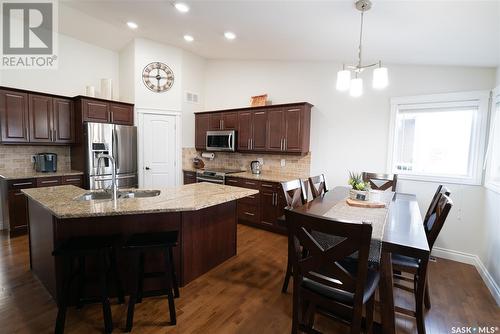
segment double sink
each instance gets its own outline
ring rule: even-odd
[[[161,192],[160,190],[131,190],[129,191],[119,191],[117,195],[117,199],[140,198],[146,198],[159,196]],[[82,195],[75,199],[81,201],[100,200],[112,200],[112,193],[106,192],[100,191],[102,192],[89,192]]]

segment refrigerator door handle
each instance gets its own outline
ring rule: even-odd
[[[112,140],[113,152],[115,160],[115,168],[117,172],[117,174],[120,168],[119,163],[120,165],[119,152],[118,146],[119,148],[118,137],[116,131],[117,131],[115,127],[114,126],[112,133]]]

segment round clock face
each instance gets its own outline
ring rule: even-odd
[[[159,93],[167,91],[173,86],[174,80],[174,74],[172,70],[166,64],[159,62],[152,62],[145,67],[142,74],[143,81],[147,88],[154,92],[158,92]]]

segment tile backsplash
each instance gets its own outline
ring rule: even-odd
[[[70,170],[70,146],[45,146],[23,145],[0,145],[0,170],[15,170],[21,172],[28,172],[34,169],[34,164],[30,161],[33,154],[48,152],[57,154],[58,160],[58,171],[65,171]]]
[[[239,153],[215,152],[215,157],[212,161],[204,158],[205,167],[214,168],[224,168],[233,169],[250,170],[250,162],[261,158],[265,161],[262,167],[263,172],[277,172],[298,174],[306,176],[309,176],[310,170],[311,153],[301,156],[290,155],[270,154]],[[192,159],[197,156],[201,156],[201,152],[196,150],[195,148],[183,148],[182,152],[183,156],[183,168],[192,169]],[[285,166],[281,168],[281,160],[285,159]]]

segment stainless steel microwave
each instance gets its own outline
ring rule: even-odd
[[[206,151],[235,151],[236,146],[235,142],[236,142],[236,130],[229,130],[227,131],[207,131],[206,138]]]

